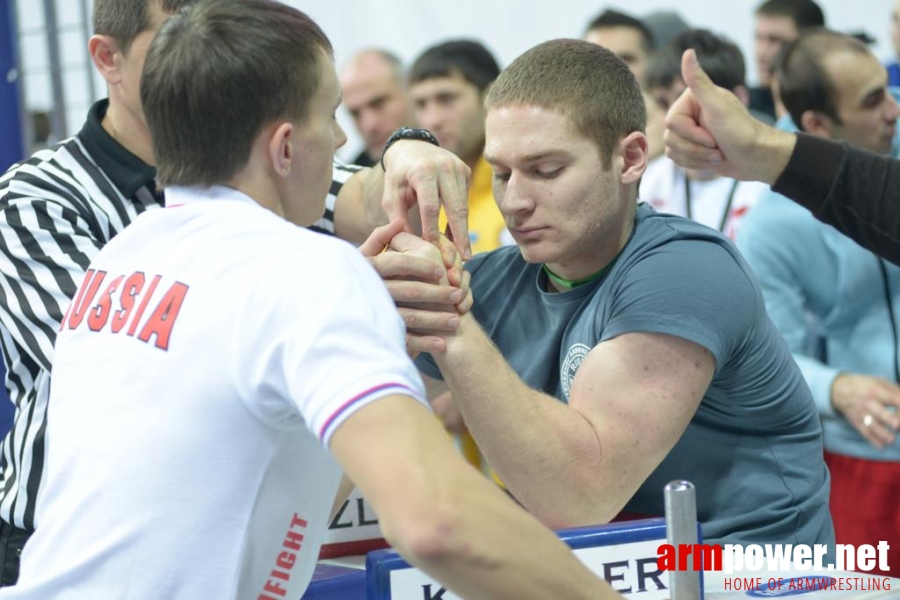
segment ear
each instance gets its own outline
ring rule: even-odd
[[[282,177],[286,177],[290,175],[292,168],[292,164],[297,154],[294,144],[294,129],[292,123],[288,122],[281,122],[275,126],[270,135],[267,145],[269,159],[273,169],[276,174]]]
[[[122,53],[117,43],[110,36],[100,35],[92,35],[88,42],[88,49],[92,60],[97,70],[109,85],[113,85],[118,84],[121,80],[120,66]]]
[[[801,115],[801,123],[799,125],[801,130],[812,135],[825,138],[832,138],[834,124],[831,118],[818,111],[808,110]]]
[[[738,98],[745,107],[749,107],[750,101],[750,95],[749,91],[747,87],[743,85],[739,85],[732,90],[733,92]]]
[[[623,160],[621,176],[621,184],[630,184],[638,182],[646,169],[649,154],[648,147],[648,142],[645,134],[641,132],[633,132],[620,141],[619,146]]]

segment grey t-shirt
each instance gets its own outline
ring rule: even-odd
[[[656,213],[645,205],[638,206],[634,234],[610,270],[596,282],[562,293],[546,293],[546,277],[539,265],[526,263],[515,246],[477,256],[468,263],[475,302],[472,312],[515,371],[530,386],[566,402],[573,378],[585,356],[596,344],[631,332],[652,332],[673,335],[702,345],[714,355],[717,368],[712,382],[682,438],[624,508],[626,512],[657,517],[663,514],[663,486],[674,479],[686,479],[696,484],[698,515],[706,541],[722,543],[834,543],[834,532],[828,509],[829,476],[823,461],[822,434],[812,397],[785,343],[768,318],[757,280],[736,249],[720,233],[683,218]],[[423,354],[416,363],[425,375],[441,378],[432,357]]]

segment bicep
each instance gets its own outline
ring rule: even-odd
[[[653,471],[678,441],[697,409],[715,373],[715,358],[705,347],[681,338],[664,334],[630,333],[600,343],[588,354],[575,377],[569,404],[589,421],[597,433],[603,462],[616,465],[616,473],[625,473],[635,490]]]
[[[450,441],[436,418],[425,406],[411,397],[402,395],[391,395],[370,403],[349,416],[336,430],[330,438],[330,450],[347,475],[388,525],[410,507],[416,505],[416,495],[434,492],[435,475],[441,472],[440,465],[450,466],[457,457]]]

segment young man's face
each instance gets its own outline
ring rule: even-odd
[[[373,56],[343,73],[342,77],[343,101],[366,145],[366,151],[372,159],[380,157],[384,145],[393,131],[402,126],[411,124],[411,111],[406,92],[396,72],[382,59]]]
[[[449,76],[428,78],[411,85],[410,94],[412,98],[415,118],[419,125],[429,130],[436,136],[442,147],[452,152],[470,165],[477,161],[483,151],[485,131],[484,126],[485,115],[483,105],[484,96],[475,85],[469,82],[460,74],[454,73]]]
[[[614,27],[606,27],[589,30],[585,36],[586,41],[602,46],[613,52],[626,63],[639,82],[642,85],[648,57],[648,53],[645,47],[643,38],[640,31],[632,27],[618,26]]]
[[[849,51],[837,51],[827,56],[823,62],[824,69],[833,82],[835,89],[835,106],[840,122],[832,127],[831,138],[845,141],[858,148],[880,154],[890,154],[900,108],[887,89],[887,72],[872,53],[862,54]]]
[[[332,60],[322,52],[319,62],[319,85],[312,99],[307,119],[303,122],[294,124],[294,135],[291,141],[293,153],[290,179],[292,188],[282,206],[285,219],[302,226],[309,226],[322,217],[325,207],[324,202],[332,181],[332,164],[335,151],[347,141],[346,136],[336,120],[335,115],[341,100],[341,90]]]
[[[755,55],[758,78],[761,86],[770,87],[771,71],[774,60],[785,45],[798,37],[799,32],[793,19],[786,16],[757,14],[755,20]]]
[[[587,276],[599,270],[598,256],[605,256],[603,250],[616,247],[620,240],[626,218],[630,214],[629,197],[621,182],[622,155],[614,153],[611,168],[604,169],[597,143],[577,131],[566,114],[537,107],[515,105],[492,109],[487,113],[485,157],[494,169],[494,195],[511,233],[527,262],[544,263],[560,276],[572,274]]]

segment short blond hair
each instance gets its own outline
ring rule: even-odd
[[[646,127],[646,107],[641,90],[634,76],[624,61],[605,48],[585,41],[573,39],[557,39],[540,44],[520,55],[494,82],[485,101],[487,109],[516,105],[533,106],[560,112],[569,117],[576,131],[597,143],[605,169],[609,168],[615,147],[621,139],[635,131],[644,132]]]

